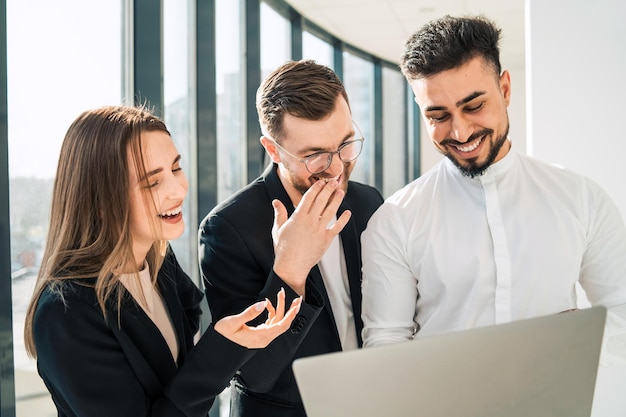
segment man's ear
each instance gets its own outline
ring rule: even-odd
[[[510,102],[511,88],[510,74],[509,71],[505,70],[500,77],[499,84],[500,82],[500,89],[503,95],[503,97],[507,106],[509,106]]]
[[[272,140],[264,136],[260,136],[260,141],[262,145],[265,149],[267,153],[274,163],[280,163],[281,161],[280,156],[278,153],[277,148]]]

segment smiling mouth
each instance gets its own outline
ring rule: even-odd
[[[341,174],[335,177],[322,177],[324,178],[318,177],[312,177],[317,181],[323,181],[327,183],[333,179],[335,179],[338,183],[343,175]]]
[[[181,214],[182,210],[182,206],[179,206],[171,210],[166,211],[157,215],[163,219],[170,219],[175,218]]]
[[[485,137],[486,136],[483,136],[479,139],[471,142],[471,143],[463,145],[464,146],[458,145],[451,145],[460,152],[464,153],[468,153],[474,151],[483,141]]]

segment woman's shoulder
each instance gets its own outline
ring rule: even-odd
[[[47,315],[61,312],[65,312],[70,309],[75,305],[82,304],[93,306],[99,309],[94,288],[95,280],[86,279],[84,280],[73,280],[53,281],[49,282],[43,290],[40,297],[37,308],[37,315],[45,311]]]
[[[53,343],[69,343],[70,335],[78,336],[96,327],[103,328],[107,327],[101,310],[97,302],[94,287],[85,280],[68,280],[64,281],[55,281],[48,283],[41,293],[35,312],[33,322],[33,335],[39,351],[42,345]]]

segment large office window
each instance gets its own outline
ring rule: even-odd
[[[334,69],[334,54],[333,47],[327,42],[308,31],[303,32],[302,40],[303,58],[308,59],[313,59],[318,63]]]
[[[383,66],[382,71],[382,101],[383,113],[382,117],[383,137],[382,143],[383,151],[383,185],[382,194],[386,197],[406,184],[408,176],[408,162],[407,139],[405,100],[406,81],[400,72]]]
[[[186,226],[183,235],[170,243],[174,249],[178,260],[185,271],[197,281],[198,277],[197,268],[197,233],[196,229],[197,215],[193,209],[195,206],[195,192],[197,188],[195,163],[196,159],[195,150],[195,99],[190,66],[190,54],[195,46],[192,40],[195,34],[193,1],[187,0],[164,0],[163,5],[164,105],[164,119],[181,156],[181,164],[189,181],[189,190],[183,206],[183,215],[186,220]]]
[[[218,202],[224,199],[246,184],[246,149],[243,131],[244,114],[243,93],[243,81],[241,53],[240,2],[229,0],[216,0],[215,4],[216,40],[216,78],[217,126]]]
[[[261,0],[260,9],[260,51],[261,81],[278,67],[291,59],[291,25],[290,21],[265,2]],[[259,141],[254,140],[247,146],[252,146],[261,154],[264,161],[263,168],[270,160]],[[256,90],[260,85],[251,85],[248,87]],[[255,111],[254,118],[248,118],[249,121],[256,120],[257,116]],[[249,106],[251,112],[254,106]]]
[[[261,77],[262,79],[283,63],[291,59],[291,46],[290,35],[291,27],[290,22],[274,9],[265,2],[261,2],[260,9],[261,49]]]
[[[374,72],[372,63],[349,51],[344,51],[343,56],[344,63],[343,80],[349,98],[353,119],[358,126],[365,139],[362,152],[358,159],[351,177],[352,180],[368,184],[373,185],[375,180],[374,173],[374,139],[373,135],[374,129],[373,111],[374,95]]]
[[[84,110],[105,105],[121,103],[121,8],[119,2],[87,2],[80,0],[49,1],[37,0],[26,2],[19,0],[7,0],[8,119],[11,234],[11,279],[13,299],[13,330],[16,410],[17,416],[23,417],[56,415],[48,394],[36,371],[35,362],[27,357],[24,350],[23,329],[25,310],[31,296],[47,233],[51,192],[61,143],[68,126]]]

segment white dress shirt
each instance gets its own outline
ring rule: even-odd
[[[482,175],[472,179],[464,175],[446,158],[431,170],[391,196],[371,218],[362,237],[363,263],[363,294],[364,346],[372,346],[393,343],[410,339],[560,312],[577,307],[576,282],[580,283],[592,305],[616,306],[626,303],[626,232],[621,214],[605,192],[591,180],[533,158],[510,151],[503,159],[494,164]]]
[[[342,347],[344,351],[358,349],[358,344],[349,286],[346,263],[342,244],[339,235],[334,237],[329,247],[318,264],[329,299]],[[336,218],[330,222],[329,227],[336,222]]]

